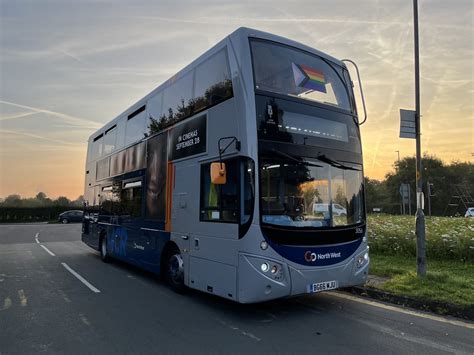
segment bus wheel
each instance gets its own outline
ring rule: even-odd
[[[174,291],[178,293],[182,293],[185,291],[184,278],[184,263],[181,255],[177,249],[173,249],[168,255],[166,266],[166,271],[165,277],[167,282]]]
[[[108,255],[107,246],[107,240],[106,236],[103,236],[100,240],[100,254],[102,261],[107,262],[111,261],[110,260],[110,256]]]

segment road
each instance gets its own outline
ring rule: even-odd
[[[99,255],[80,241],[80,225],[0,225],[0,354],[59,353],[109,354],[134,353],[204,353],[281,353],[285,354],[308,353],[430,353],[474,353],[474,324],[450,318],[444,318],[377,303],[338,292],[318,294],[253,305],[242,305],[199,292],[190,291],[184,295],[176,295],[154,276],[118,262],[107,264],[101,262]]]

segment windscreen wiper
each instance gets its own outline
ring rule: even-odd
[[[273,148],[272,151],[273,152],[281,156],[285,157],[294,161],[300,164],[308,166],[317,167],[321,167],[323,166],[307,162],[300,158],[293,156],[289,154]]]
[[[344,170],[348,170],[361,171],[361,169],[345,165],[337,161],[330,158],[323,154],[318,154],[317,157],[317,159],[330,165],[334,167],[339,168]]]

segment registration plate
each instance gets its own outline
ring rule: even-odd
[[[338,283],[335,279],[331,281],[326,281],[307,285],[307,289],[308,293],[312,293],[330,290],[335,289],[338,287]]]

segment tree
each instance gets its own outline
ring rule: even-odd
[[[23,202],[29,206],[35,206],[33,207],[42,206],[49,206],[52,204],[52,200],[49,198],[47,196],[44,192],[38,192],[35,198],[36,201],[25,201]]]
[[[433,215],[443,215],[447,205],[450,201],[452,196],[457,194],[455,189],[455,185],[461,185],[468,190],[472,197],[474,194],[474,183],[473,164],[465,162],[453,162],[450,164],[446,164],[434,155],[430,155],[425,153],[422,158],[423,174],[423,191],[425,194],[425,210],[427,210],[427,183],[432,183],[436,192],[431,198],[431,209]],[[409,184],[412,192],[412,211],[416,210],[415,162],[415,157],[407,157],[394,164],[394,171],[387,173],[386,178],[382,183],[386,187],[389,202],[393,207],[400,203],[400,195],[399,190],[402,183]],[[398,213],[393,208],[391,213]]]
[[[344,207],[348,205],[348,202],[346,197],[342,186],[340,185],[338,185],[336,190],[336,194],[334,198],[334,202]]]
[[[73,206],[82,207],[84,202],[84,197],[85,196],[82,195],[78,196],[76,200],[71,201],[71,205]]]
[[[13,194],[6,197],[3,203],[4,206],[15,207],[20,207],[22,204],[22,200],[20,195],[16,194]]]
[[[62,206],[68,206],[70,205],[70,201],[67,197],[61,196],[60,196],[53,202],[55,205]]]
[[[399,207],[397,201],[393,202],[389,193],[388,193],[386,181],[381,181],[365,177],[365,187],[366,207],[368,212],[372,212],[374,208],[381,208],[382,212],[391,213],[399,213]]]
[[[36,199],[40,201],[45,201],[47,199],[47,195],[43,192],[38,192],[36,196]]]

